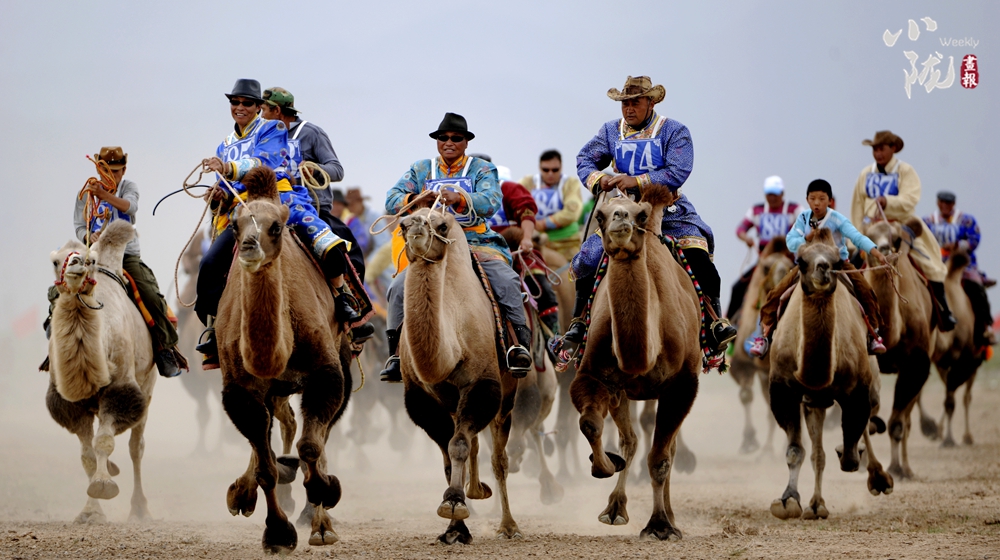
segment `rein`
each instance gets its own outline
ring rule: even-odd
[[[75,296],[80,303],[89,309],[94,310],[100,310],[104,308],[104,304],[98,300],[98,307],[94,307],[87,303],[82,298],[82,291],[89,285],[96,286],[97,281],[88,275],[84,279],[83,283],[80,288],[75,294]],[[55,281],[54,285],[58,286],[67,284],[64,279],[65,273],[69,260],[75,256],[78,257],[82,255],[76,251],[72,251],[67,255],[61,268],[59,280]]]

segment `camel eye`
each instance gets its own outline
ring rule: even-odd
[[[439,234],[443,236],[447,233],[448,229],[448,227],[447,223],[442,223],[436,228]]]
[[[281,232],[281,225],[276,221],[272,223],[269,229],[269,233],[272,237],[276,237],[280,236]]]
[[[598,212],[596,218],[599,225],[602,229],[606,219],[606,218],[603,212]]]
[[[640,226],[644,226],[645,225],[648,218],[648,213],[644,210],[643,209],[636,217],[636,221]]]

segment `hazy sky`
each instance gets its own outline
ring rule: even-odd
[[[535,172],[540,151],[560,149],[571,172],[576,153],[604,122],[620,116],[620,108],[604,94],[631,75],[649,75],[668,92],[658,111],[689,126],[696,150],[695,167],[684,190],[717,235],[716,259],[726,285],[734,279],[746,250],[732,232],[749,205],[761,200],[763,178],[781,174],[792,199],[802,201],[806,184],[817,177],[829,179],[843,209],[848,207],[855,179],[872,154],[860,141],[888,128],[906,140],[900,158],[914,165],[924,183],[920,214],[930,213],[937,189],[957,191],[960,207],[979,217],[984,237],[979,263],[1000,276],[995,172],[990,161],[1000,153],[996,62],[1000,52],[986,31],[1000,29],[1000,2],[540,2],[254,2],[6,2],[0,22],[0,81],[6,96],[0,114],[9,131],[0,138],[0,160],[6,173],[8,263],[0,305],[0,332],[33,305],[44,306],[45,287],[52,281],[48,253],[72,236],[73,197],[95,168],[83,157],[105,145],[121,145],[130,156],[127,177],[138,182],[142,195],[138,223],[144,260],[154,269],[165,292],[172,283],[173,264],[201,211],[200,203],[180,195],[168,200],[153,218],[150,210],[161,195],[179,187],[187,172],[214,149],[233,127],[225,94],[239,77],[291,90],[304,117],[327,130],[346,170],[344,185],[361,185],[376,205],[411,162],[435,154],[435,143],[427,137],[447,110],[462,113],[477,136],[469,150],[488,153],[518,176]],[[918,53],[920,65],[935,51],[943,55],[942,80],[952,56],[957,75],[953,87],[928,91],[916,83],[908,100],[904,87],[908,50]],[[959,84],[961,58],[968,53],[980,57],[982,86],[969,90]],[[931,16],[939,26],[933,33],[919,22],[920,38],[909,41],[906,21]],[[903,32],[892,49],[881,39],[885,30]],[[969,46],[942,45],[951,38],[973,40]]]

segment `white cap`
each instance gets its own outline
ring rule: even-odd
[[[765,179],[764,184],[764,193],[767,195],[774,194],[778,195],[783,194],[784,190],[783,181],[780,176],[770,176]]]
[[[496,165],[497,172],[499,181],[512,181],[510,168],[502,165]]]

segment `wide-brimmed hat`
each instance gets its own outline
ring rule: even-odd
[[[895,154],[902,151],[904,144],[902,139],[897,135],[888,130],[877,131],[872,139],[867,139],[862,142],[863,145],[875,147],[885,145],[893,146]]]
[[[263,91],[263,97],[264,103],[299,114],[299,111],[294,106],[294,97],[290,92],[283,88],[277,87],[271,87]]]
[[[435,138],[443,132],[455,132],[463,134],[469,140],[475,139],[475,135],[469,131],[466,119],[462,116],[454,113],[446,113],[443,119],[436,130],[428,134],[431,138]]]
[[[249,79],[239,79],[235,82],[232,93],[225,94],[227,98],[231,99],[234,97],[241,97],[255,100],[261,103],[263,102],[260,84],[257,80]]]
[[[364,196],[360,187],[349,187],[346,192],[346,196],[345,198],[347,205],[355,202],[362,202],[371,198],[367,196]]]
[[[953,192],[945,190],[937,192],[937,200],[942,202],[949,203],[956,203],[956,196]]]
[[[630,75],[626,80],[624,87],[621,91],[615,88],[609,89],[607,94],[609,98],[615,101],[621,101],[645,96],[649,97],[654,104],[661,102],[665,97],[665,88],[661,85],[652,86],[651,78],[647,76],[632,77]]]
[[[127,164],[127,153],[124,153],[121,147],[115,146],[110,147],[101,147],[99,154],[95,154],[95,160],[104,161],[110,169],[116,171],[124,168]]]

